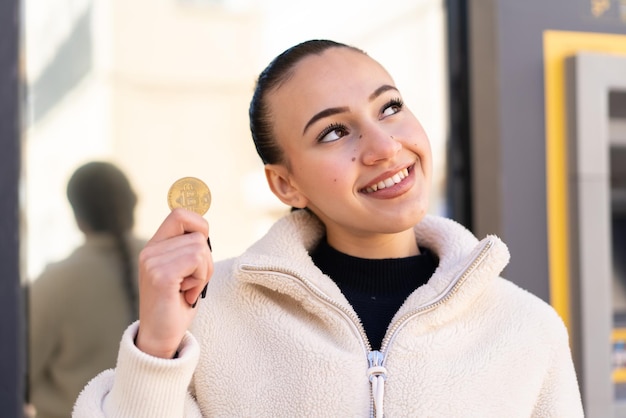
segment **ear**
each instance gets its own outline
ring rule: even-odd
[[[290,174],[288,170],[284,165],[278,164],[265,164],[265,170],[266,178],[270,188],[275,195],[286,205],[298,208],[303,208],[307,206],[308,200],[299,190],[296,185],[292,182]]]

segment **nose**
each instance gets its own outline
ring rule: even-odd
[[[362,150],[362,160],[365,165],[373,165],[392,158],[398,154],[402,147],[401,142],[380,126],[376,126],[366,131],[363,131],[360,139]]]

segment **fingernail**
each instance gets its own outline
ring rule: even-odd
[[[190,306],[193,308],[195,308],[197,304],[199,299],[198,299]]]
[[[206,296],[208,286],[208,282],[203,289],[201,293],[201,297],[204,299]]]
[[[211,245],[210,238],[207,238],[207,243],[210,250],[212,251],[212,247]]]

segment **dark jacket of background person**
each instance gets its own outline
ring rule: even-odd
[[[136,259],[145,242],[133,236],[134,210],[137,199],[126,176],[114,165],[103,162],[92,162],[81,167],[72,175],[67,187],[67,195],[74,212],[78,226],[85,235],[85,240],[67,259],[48,265],[39,278],[32,283],[29,292],[29,397],[37,412],[37,418],[69,418],[75,400],[83,386],[100,371],[114,367],[121,335],[126,327],[137,318]]]

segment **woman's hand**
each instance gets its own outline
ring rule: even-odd
[[[145,353],[162,358],[173,358],[184,335],[195,315],[195,304],[213,272],[213,263],[210,249],[207,244],[208,234],[208,223],[202,216],[185,209],[174,209],[164,221],[156,233],[141,252],[139,259],[139,311],[140,323],[136,343],[137,347]]]

